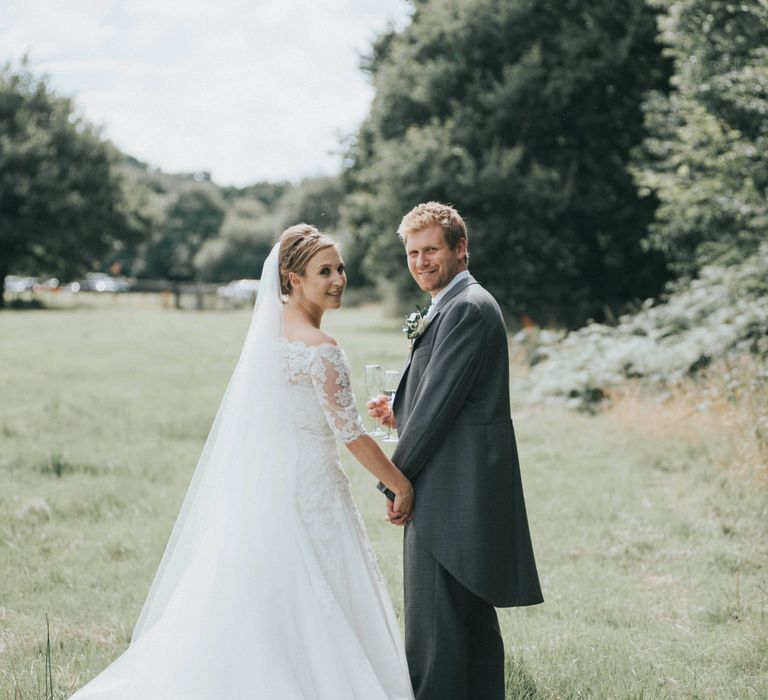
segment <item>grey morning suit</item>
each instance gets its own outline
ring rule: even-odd
[[[406,651],[417,700],[504,700],[504,669],[503,646],[494,607],[530,605],[543,602],[530,538],[509,403],[507,335],[499,308],[493,297],[470,276],[457,283],[436,306],[425,332],[416,339],[393,404],[400,438],[392,460],[415,485],[416,503],[412,522],[405,527],[404,543]]]

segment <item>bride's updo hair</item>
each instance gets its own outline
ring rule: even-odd
[[[290,295],[292,290],[288,274],[292,272],[300,276],[304,274],[307,264],[319,251],[337,245],[328,235],[321,232],[314,226],[304,223],[299,223],[285,230],[281,235],[279,240],[280,246],[280,258],[279,267],[281,292],[285,295]]]

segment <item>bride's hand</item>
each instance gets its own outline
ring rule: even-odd
[[[415,495],[413,487],[410,483],[405,490],[396,494],[394,503],[392,503],[392,511],[390,514],[390,521],[394,524],[404,524],[409,521],[414,507]]]

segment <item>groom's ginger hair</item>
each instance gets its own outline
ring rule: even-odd
[[[280,237],[279,267],[281,292],[285,295],[290,295],[292,291],[289,275],[292,272],[300,276],[304,274],[307,264],[319,251],[336,245],[333,239],[321,232],[314,226],[302,222],[290,227],[283,232]]]
[[[468,237],[465,222],[454,207],[434,201],[420,203],[404,216],[398,229],[399,238],[406,244],[408,235],[436,225],[442,228],[445,240],[451,250],[455,249],[461,239],[466,241],[467,251],[465,261],[468,265],[469,254]]]

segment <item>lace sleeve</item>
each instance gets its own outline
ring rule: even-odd
[[[351,388],[349,363],[343,351],[337,346],[325,344],[317,347],[312,359],[310,371],[312,382],[330,428],[338,439],[347,444],[366,433],[356,406],[356,401]]]

